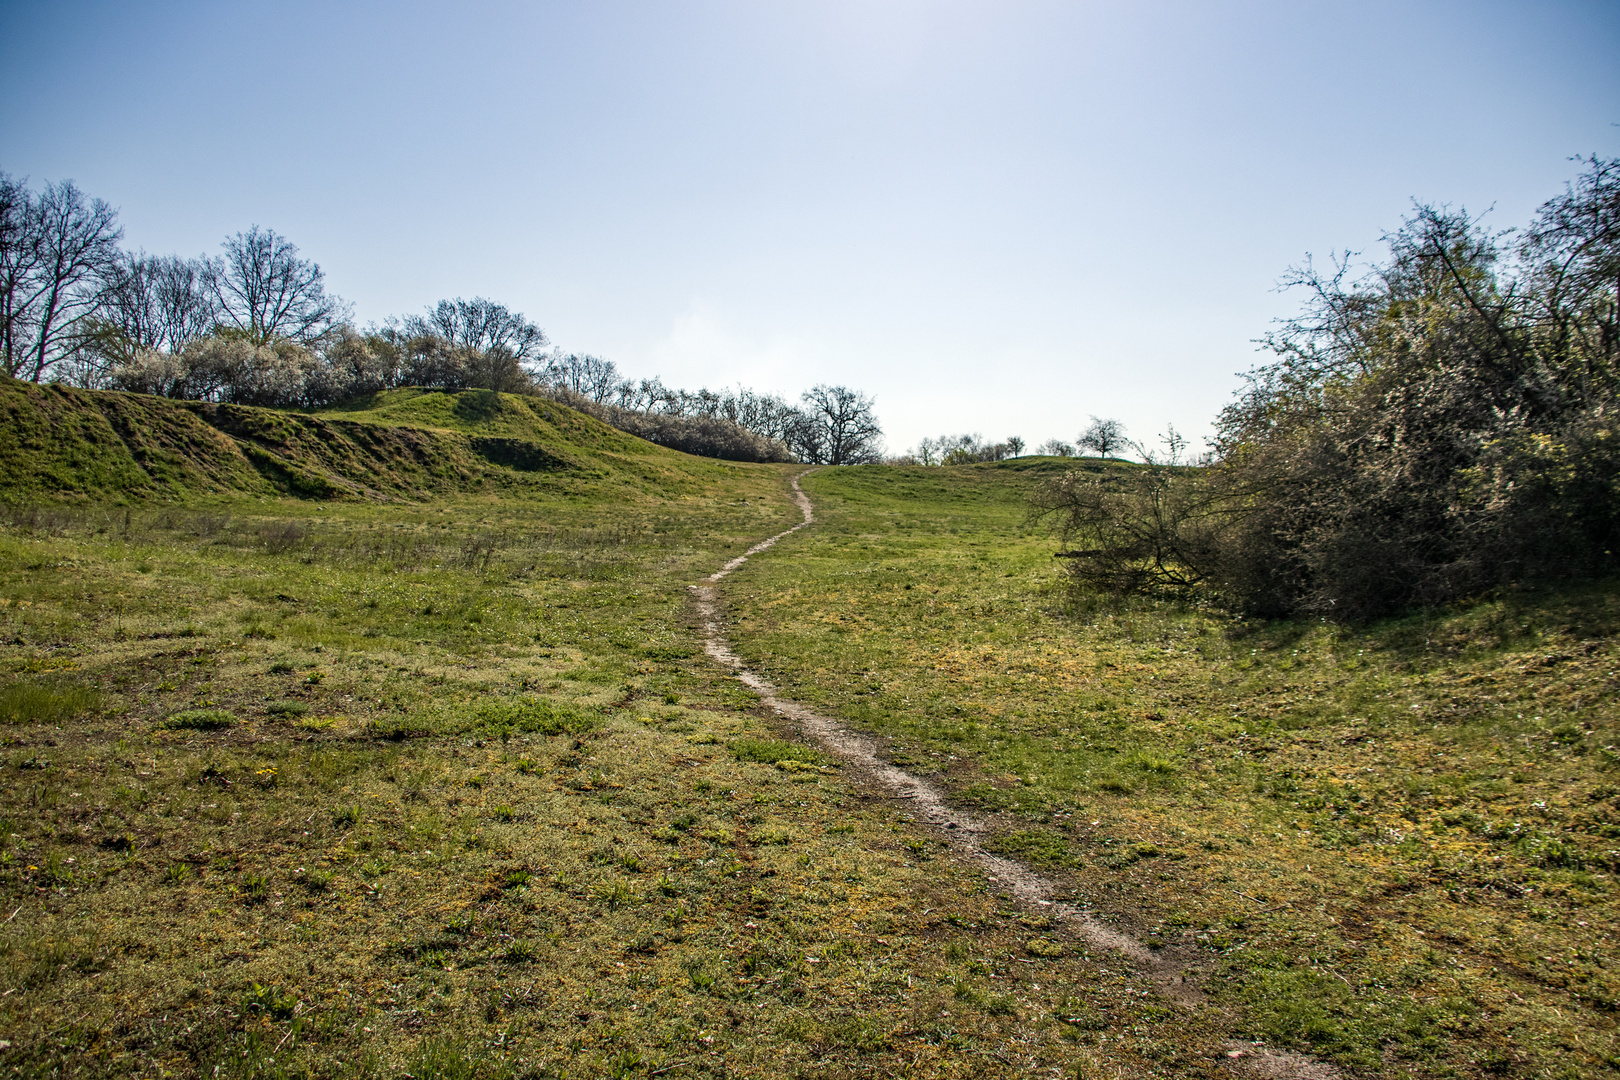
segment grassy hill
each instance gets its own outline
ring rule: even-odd
[[[312,413],[197,402],[6,380],[0,383],[0,491],[10,503],[28,500],[184,499],[197,497],[289,495],[309,499],[401,500],[475,492],[560,492],[609,478],[640,490],[695,490],[724,474],[726,467],[655,446],[552,401],[481,391],[444,392],[409,389],[383,393],[343,407]]]

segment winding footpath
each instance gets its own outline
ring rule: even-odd
[[[943,792],[933,784],[883,760],[878,741],[782,696],[769,680],[746,666],[724,634],[719,583],[755,556],[815,522],[813,505],[798,483],[810,469],[793,477],[790,484],[804,520],[792,527],[753,546],[691,588],[701,623],[705,652],[759,696],[765,705],[800,728],[804,736],[854,769],[888,797],[909,803],[912,818],[935,828],[958,856],[976,864],[1020,901],[1063,923],[1069,930],[1094,947],[1123,955],[1170,999],[1192,1010],[1204,1005],[1204,996],[1186,977],[1193,951],[1174,947],[1157,951],[1084,909],[1061,900],[1062,888],[1022,863],[984,850],[978,839],[990,831],[983,818],[948,805]],[[1329,1065],[1297,1053],[1241,1041],[1227,1043],[1227,1055],[1241,1072],[1279,1080],[1341,1080],[1340,1073]]]

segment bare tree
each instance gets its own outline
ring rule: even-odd
[[[1101,419],[1092,415],[1090,424],[1077,440],[1078,449],[1095,451],[1099,455],[1105,458],[1111,457],[1126,444],[1125,426],[1116,419]]]
[[[24,183],[0,172],[0,363],[7,375],[15,375],[25,348],[27,304],[37,251],[32,241],[32,199]]]
[[[820,456],[811,459],[834,465],[873,463],[879,459],[881,430],[874,414],[872,399],[846,387],[818,384],[802,394],[812,424],[819,436],[816,451]]]
[[[11,377],[40,381],[73,349],[77,336],[102,305],[104,273],[118,254],[117,244],[122,235],[114,209],[101,199],[88,199],[70,180],[46,185],[36,198],[22,184],[0,173],[0,311],[0,367]]]
[[[1560,368],[1578,364],[1583,389],[1615,395],[1615,360],[1620,354],[1620,160],[1593,158],[1581,160],[1588,168],[1562,194],[1543,204],[1533,225],[1522,234],[1518,250],[1529,299],[1524,317],[1535,329],[1532,342],[1543,361]],[[1609,381],[1593,384],[1603,373]]]
[[[546,357],[544,365],[537,373],[537,379],[543,384],[558,388],[600,404],[616,396],[620,381],[620,374],[615,364],[610,360],[592,355],[554,352]]]
[[[1008,456],[1015,458],[1021,456],[1025,448],[1024,440],[1020,437],[1016,436],[1012,436],[1007,439],[1004,444],[1007,450]]]
[[[225,324],[259,346],[285,339],[306,346],[317,342],[348,318],[348,305],[325,291],[324,272],[315,262],[298,257],[299,248],[275,232],[253,224],[247,232],[234,234],[223,242],[224,256],[216,262],[212,288]]]
[[[220,312],[213,295],[210,277],[212,268],[206,259],[187,259],[177,256],[152,256],[143,253],[123,255],[113,261],[105,276],[102,309],[92,321],[82,346],[95,370],[131,363],[142,350],[175,355],[216,328]]]
[[[998,443],[989,443],[976,433],[923,438],[911,456],[915,463],[925,465],[960,465],[1004,460],[1013,453],[1011,443],[1015,441],[1022,447],[1021,439]]]
[[[1067,457],[1075,457],[1075,446],[1054,438],[1048,440],[1040,446],[1036,448],[1035,453],[1048,456]]]
[[[469,301],[459,298],[441,301],[424,316],[413,316],[405,320],[405,332],[412,335],[437,335],[451,346],[477,353],[504,353],[522,366],[532,366],[542,361],[548,340],[543,330],[520,313],[509,310],[505,305],[479,296]]]

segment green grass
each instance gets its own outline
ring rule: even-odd
[[[1021,501],[1029,483],[1057,468],[1113,466],[1033,459],[967,469],[828,469],[807,478],[821,522],[751,561],[723,586],[739,649],[788,694],[886,737],[895,759],[991,817],[990,848],[1028,861],[1150,944],[1189,948],[1213,1008],[1187,1014],[950,855],[943,844],[779,727],[701,651],[687,587],[796,517],[781,468],[686,459],[529,399],[401,392],[317,415],[225,410],[5,384],[0,442],[0,769],[0,947],[0,1070],[26,1075],[465,1076],[1227,1075],[1222,1040],[1238,1035],[1294,1045],[1372,1076],[1598,1076],[1615,1067],[1614,880],[1620,849],[1615,590],[1609,582],[1363,627],[1236,621],[1213,611],[1073,598]]]
[[[641,449],[620,464],[418,501],[260,499],[195,490],[178,503],[17,502],[0,524],[0,685],[15,705],[0,763],[0,899],[18,916],[0,925],[0,1070],[28,1075],[402,1076],[831,1075],[866,1072],[973,1077],[1046,1069],[1196,1074],[1216,1057],[1217,1027],[1126,1017],[1146,986],[1085,949],[1038,959],[1025,946],[1041,929],[882,800],[870,800],[760,715],[757,700],[706,659],[694,634],[687,587],[754,542],[796,521],[782,468],[723,464]],[[1054,1012],[1077,995],[1121,1019],[1104,1040],[1074,1041]],[[957,1001],[959,979],[979,979],[995,997]],[[231,715],[224,728],[178,718]]]
[[[1598,1075],[1619,1065],[1620,972],[1611,961],[1620,856],[1620,769],[1616,768],[1620,593],[1611,580],[1542,594],[1512,593],[1468,607],[1353,628],[1319,622],[1252,622],[1171,604],[1071,596],[1053,556],[1054,540],[1027,527],[1022,493],[1047,462],[959,468],[826,470],[805,479],[822,524],[747,565],[726,585],[738,650],[789,695],[890,739],[896,762],[938,777],[960,802],[992,813],[1000,831],[988,845],[1059,874],[1083,901],[1149,939],[1197,945],[1207,990],[1249,1033],[1383,1075]]]
[[[791,762],[807,765],[826,765],[828,760],[823,754],[803,744],[771,739],[744,738],[731,741],[729,748],[736,760],[772,765]]]
[[[42,683],[33,679],[25,679],[0,686],[0,723],[14,724],[25,723],[53,724],[74,718],[98,707],[100,698],[94,690],[83,686]]]
[[[174,713],[161,723],[161,727],[172,730],[191,731],[216,731],[231,727],[236,723],[236,717],[227,710],[210,708],[194,708]]]
[[[0,503],[34,527],[53,521],[52,503],[143,505],[151,501],[283,496],[322,501],[398,502],[452,496],[602,496],[606,484],[616,485],[618,497],[704,496],[735,472],[729,465],[664,450],[549,400],[477,391],[446,392],[412,389],[389,391],[334,409],[306,413],[39,385],[0,377]],[[295,547],[306,538],[304,523],[284,520],[261,538],[267,548]],[[492,536],[468,536],[464,559],[488,558]],[[129,527],[108,511],[107,529]]]

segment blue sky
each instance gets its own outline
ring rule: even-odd
[[[0,5],[0,169],[38,181],[68,178],[119,207],[130,247],[197,254],[253,222],[278,230],[318,261],[363,322],[417,310],[443,297],[487,295],[529,315],[563,348],[609,356],[627,373],[691,387],[743,384],[790,395],[814,382],[848,383],[874,395],[893,451],[944,431],[1072,439],[1089,414],[1119,417],[1140,438],[1174,425],[1199,436],[1259,356],[1252,341],[1297,303],[1274,287],[1288,265],[1344,247],[1371,252],[1416,199],[1486,209],[1502,228],[1521,224],[1576,171],[1572,154],[1620,154],[1620,5],[1609,3],[1078,3],[998,2],[294,3],[13,3]]]

